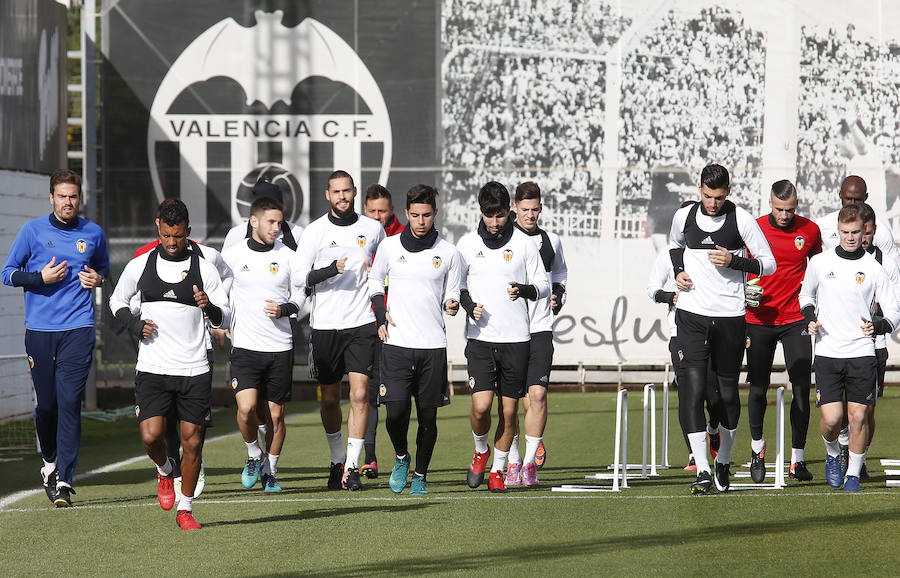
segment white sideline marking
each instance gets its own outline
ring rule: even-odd
[[[580,500],[593,499],[638,500],[678,499],[695,500],[711,499],[688,494],[643,496],[615,494],[593,495],[565,495],[514,496],[508,495],[494,496],[485,491],[480,493],[484,495],[450,496],[406,497],[391,496],[345,499],[341,498],[265,498],[222,500],[206,500],[201,497],[195,500],[195,504],[208,505],[256,504],[273,503],[332,503],[353,504],[361,502],[415,502],[426,503],[430,501],[495,500]],[[896,492],[872,490],[867,490],[862,494],[849,494],[842,492],[817,493],[813,492],[796,493],[774,492],[741,493],[741,498],[777,497],[781,498],[800,497],[841,497],[852,495],[857,497],[869,495],[887,495],[896,496]],[[159,508],[158,502],[155,501],[137,504],[116,504],[78,505],[66,511],[122,509],[151,507]],[[48,506],[36,508],[16,508],[0,509],[0,513],[23,513],[45,511],[54,509]]]

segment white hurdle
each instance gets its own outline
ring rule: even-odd
[[[777,388],[776,397],[776,459],[774,463],[766,463],[767,472],[765,477],[772,477],[768,468],[774,468],[774,483],[730,483],[730,489],[740,490],[757,489],[782,489],[786,487],[785,478],[784,434],[785,424],[785,403],[784,398],[785,386]],[[732,474],[735,478],[750,478],[750,471],[739,471]]]
[[[900,467],[900,460],[896,459],[881,459],[880,463],[884,468],[884,473],[888,478],[886,481],[886,487],[891,488],[900,487],[900,479],[891,479],[891,476],[900,476],[900,469],[887,469],[890,468],[896,468]]]
[[[647,383],[643,389],[643,424],[642,457],[642,463],[626,463],[626,470],[641,470],[641,475],[628,475],[632,479],[645,479],[651,476],[658,476],[656,458],[656,409],[655,388],[653,384]],[[649,446],[650,460],[649,465],[650,471],[648,475],[648,445]],[[607,469],[614,470],[616,465],[610,465]],[[667,413],[667,405],[664,414]],[[627,438],[627,428],[625,434]]]
[[[612,479],[612,487],[589,485],[564,485],[552,487],[550,491],[559,492],[617,492],[628,487],[628,476],[626,468],[627,462],[627,430],[628,410],[627,389],[622,389],[617,392],[614,452],[614,470],[612,474],[597,474],[593,476],[586,476],[586,479]]]

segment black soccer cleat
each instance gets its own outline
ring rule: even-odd
[[[360,473],[358,468],[350,468],[343,474],[342,483],[342,488],[351,491],[358,491],[363,489],[360,477]]]
[[[47,496],[51,503],[55,503],[57,495],[58,470],[54,468],[52,472],[45,477],[42,471],[41,475],[43,487]]]
[[[842,478],[846,476],[847,471],[849,463],[849,446],[841,444],[840,447],[839,459],[839,463],[841,468],[841,474]]]
[[[858,477],[860,482],[867,482],[871,480],[871,477],[867,470],[866,464],[863,463]]]
[[[813,476],[808,469],[805,461],[800,461],[792,464],[789,471],[789,478],[804,482],[808,482],[813,480]]]
[[[61,485],[56,488],[56,496],[54,503],[57,508],[71,507],[72,505],[70,494],[76,494],[75,490],[71,487],[66,485]]]
[[[730,486],[730,464],[723,464],[715,461],[715,475],[714,479],[716,488],[719,492],[725,492],[729,490]]]
[[[765,453],[765,446],[762,451],[763,452],[758,453],[751,451],[750,473],[752,481],[758,484],[763,482],[766,476]]]
[[[712,483],[711,472],[703,471],[698,474],[696,481],[691,484],[690,489],[691,494],[705,494],[709,493]]]
[[[342,481],[344,465],[343,463],[331,463],[327,486],[329,490],[342,490]]]

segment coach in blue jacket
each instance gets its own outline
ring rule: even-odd
[[[72,485],[81,439],[81,399],[91,364],[95,339],[92,289],[101,285],[109,270],[109,259],[106,238],[98,225],[78,216],[81,199],[81,178],[71,170],[57,170],[50,177],[50,200],[53,212],[25,223],[14,240],[2,272],[3,284],[23,288],[25,293],[26,321],[25,345],[36,395],[35,424],[44,464],[41,470],[42,481],[48,497],[58,507],[71,506]]]

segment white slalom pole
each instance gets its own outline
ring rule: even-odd
[[[627,448],[628,442],[628,404],[627,389],[622,388],[619,393],[622,397],[622,432],[621,439],[622,457],[620,466],[621,468],[622,488],[628,488],[628,477],[627,473],[628,463],[628,452]]]
[[[627,421],[627,390],[621,389],[617,395],[614,446],[614,460],[613,483],[612,490],[617,492],[620,488],[619,475],[620,464],[622,467],[622,485],[627,488],[627,481],[623,462],[627,463],[627,459],[622,458],[620,462],[620,451],[622,451],[622,436],[623,424],[627,433],[627,422],[623,423],[623,416]]]
[[[667,378],[663,383],[663,396],[662,429],[662,438],[661,442],[662,452],[662,467],[667,470],[670,466],[669,462],[668,447],[669,411],[669,383]],[[668,364],[667,367],[667,375],[668,373]]]
[[[776,451],[775,474],[774,489],[780,489],[786,487],[784,474],[785,458],[785,393],[785,386],[778,387],[776,395]]]
[[[652,384],[647,384],[651,394],[650,401],[650,426],[651,430],[650,434],[651,438],[651,467],[650,476],[658,476],[657,468],[656,449],[656,407],[655,386]]]
[[[649,398],[652,388],[652,384],[645,384],[643,391],[643,425],[642,448],[641,478],[647,478],[647,469],[649,434],[648,428],[649,424]]]

